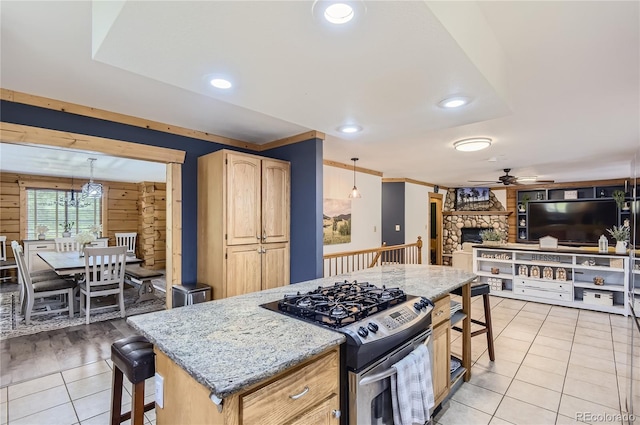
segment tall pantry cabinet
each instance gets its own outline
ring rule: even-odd
[[[198,158],[198,281],[213,287],[213,298],[218,299],[290,284],[289,251],[290,203],[290,166],[289,162],[226,150],[221,150]]]

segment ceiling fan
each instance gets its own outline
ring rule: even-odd
[[[525,183],[553,183],[555,180],[539,180],[535,177],[519,177],[508,174],[511,170],[510,168],[506,168],[502,170],[506,173],[505,174],[497,178],[497,181],[484,181],[470,180],[468,181],[473,183],[496,184],[502,184],[506,186],[511,185],[519,185]]]

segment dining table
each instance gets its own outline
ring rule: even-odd
[[[64,252],[52,251],[43,251],[36,254],[52,269],[59,275],[71,275],[80,274],[85,272],[85,258],[80,256],[79,251],[68,251]],[[141,263],[143,260],[132,256],[126,256],[125,259],[127,265]],[[92,265],[92,258],[90,258],[90,265]]]

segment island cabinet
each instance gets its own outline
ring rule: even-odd
[[[433,331],[432,335],[433,341],[432,379],[433,383],[435,404],[437,405],[441,403],[449,393],[450,385],[450,356],[451,350],[450,305],[450,296],[447,295],[434,302],[435,306],[432,313],[432,321]]]
[[[205,424],[228,425],[272,424],[337,425],[340,421],[339,348],[335,347],[258,384],[223,399],[219,406],[212,401],[211,393],[206,387],[199,383],[156,347],[156,372],[164,378],[163,407],[156,405],[157,425],[172,424]]]
[[[290,180],[290,166],[288,162],[225,150],[221,150],[198,158],[198,281],[213,287],[213,299],[219,299],[289,284]]]

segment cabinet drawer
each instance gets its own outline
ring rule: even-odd
[[[556,300],[573,301],[573,294],[570,294],[562,292],[547,291],[538,289],[524,288],[514,288],[513,293],[515,294],[536,297],[540,298]]]
[[[528,279],[520,279],[514,279],[514,290],[525,289],[547,291],[559,292],[568,295],[572,294],[573,286],[571,282],[567,281],[558,281],[554,282],[548,281],[543,281]]]
[[[339,400],[337,395],[333,395],[333,396],[317,405],[302,415],[287,423],[287,425],[314,425],[339,424],[339,418],[336,418],[334,412],[340,410]]]
[[[450,305],[450,297],[451,296],[447,295],[434,302],[435,306],[432,313],[432,326],[435,327],[439,324],[445,321],[450,319],[451,306]]]
[[[339,364],[337,351],[332,351],[300,369],[296,370],[257,390],[241,397],[242,424],[249,424],[284,423],[308,410],[333,394],[339,394],[338,370]]]

